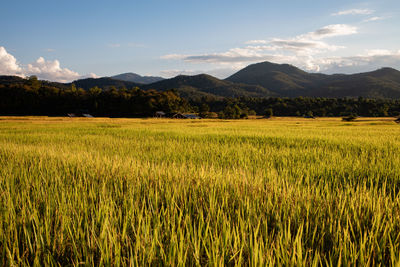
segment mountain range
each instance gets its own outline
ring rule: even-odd
[[[288,64],[279,64],[268,62],[263,62],[250,65],[223,80],[204,74],[192,76],[186,76],[182,75],[169,79],[165,79],[149,84],[143,85],[139,85],[139,87],[146,90],[150,89],[163,90],[176,89],[184,98],[196,98],[205,96],[222,97],[235,97],[239,96],[258,97],[269,97],[273,96],[286,97],[296,97],[300,96],[313,97],[331,97],[335,98],[346,97],[387,98],[400,98],[400,72],[392,68],[383,68],[369,72],[354,74],[336,74],[330,75],[318,73],[310,73]]]
[[[315,73],[309,73],[287,64],[276,64],[268,62],[263,62],[248,66],[229,77],[225,80],[237,83],[242,83],[261,86],[281,96],[292,97],[302,96],[319,97],[359,97],[359,96],[371,98],[400,98],[400,72],[391,68],[382,68],[375,71],[363,73],[346,75],[344,74],[336,74],[330,75]]]
[[[223,80],[204,74],[191,76],[181,75],[168,79],[159,77],[143,76],[133,73],[126,73],[110,77],[82,79],[74,81],[75,86],[86,90],[95,86],[105,89],[126,87],[127,88],[138,87],[145,90],[152,89],[162,91],[174,89],[183,97],[189,99],[198,99],[204,97],[211,97],[215,98],[244,96],[251,97],[296,97],[300,96],[313,97],[330,97],[334,98],[351,97],[380,98],[400,98],[400,72],[392,68],[382,68],[374,71],[349,75],[343,74],[335,74],[331,75],[316,73],[308,73],[294,66],[286,64],[276,64],[269,61],[250,65]],[[16,76],[15,79],[9,76],[1,76],[0,83],[6,85],[10,80],[19,81]],[[53,82],[52,85],[64,88],[73,83],[62,84]]]

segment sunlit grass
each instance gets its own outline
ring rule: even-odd
[[[1,117],[0,122],[0,265],[104,265],[304,265],[373,264],[396,265],[400,260],[400,127],[389,120],[364,119],[356,122],[343,122],[338,119],[309,119],[277,118],[266,120],[221,121],[217,120],[103,119],[79,119],[34,117],[26,118]]]

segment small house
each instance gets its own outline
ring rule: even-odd
[[[158,111],[156,112],[154,117],[158,118],[162,118],[166,116],[166,113],[162,111]]]

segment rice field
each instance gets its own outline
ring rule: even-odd
[[[317,119],[282,118],[226,121],[218,120],[120,119],[92,118],[0,117],[0,266],[36,265],[83,266],[111,265],[116,266],[222,266],[302,266],[377,265],[400,266],[400,126],[388,119],[364,119],[354,122],[342,122],[339,118]]]

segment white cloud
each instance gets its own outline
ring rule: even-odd
[[[189,55],[177,54],[167,54],[169,55],[165,55],[160,57],[161,59],[172,60],[177,60],[184,59]]]
[[[288,60],[292,57],[287,55],[282,54],[278,54],[264,53],[267,51],[274,51],[277,49],[272,46],[247,46],[243,48],[233,48],[225,52],[197,55],[186,55],[183,57],[176,55],[175,54],[174,58],[181,59],[186,62],[195,63],[205,63],[218,64],[228,66],[231,68],[235,68],[242,67],[251,62],[268,61],[280,62],[286,60]]]
[[[297,37],[286,39],[274,38],[268,43],[276,50],[290,51],[295,53],[299,56],[310,55],[316,54],[328,51],[335,51],[339,49],[345,48],[346,47],[329,44],[321,40],[338,36],[352,35],[357,33],[357,27],[352,26],[344,24],[332,24],[334,25],[329,25],[312,32],[296,36]]]
[[[273,38],[268,44],[274,48],[274,50],[278,50],[289,51],[294,52],[299,55],[305,55],[316,54],[327,51],[335,51],[339,49],[344,48],[343,46],[331,45],[321,40],[338,36],[352,35],[357,33],[357,27],[352,26],[344,24],[335,24],[333,25],[329,25],[312,32],[296,36],[296,37],[287,39]]]
[[[337,12],[332,14],[334,16],[351,15],[369,15],[375,12],[373,11],[375,10],[365,9],[348,9],[350,10],[345,10]]]
[[[251,46],[246,46],[245,49],[256,51],[276,51],[277,49],[277,47],[269,45],[257,45],[259,46],[253,45],[249,45]]]
[[[281,50],[292,51],[298,54],[316,54],[325,51],[335,51],[341,48],[345,48],[342,46],[330,45],[326,43],[321,41],[309,40],[303,39],[305,40],[297,39],[299,40],[293,39],[286,40],[284,39],[274,39],[269,43],[275,47],[275,50]]]
[[[332,37],[349,35],[356,34],[357,32],[357,27],[345,24],[332,24],[319,29],[313,32],[312,32],[296,37],[298,39],[309,39],[318,40]]]
[[[51,60],[46,61],[43,57],[39,57],[36,62],[27,65],[24,71],[25,75],[35,75],[41,78],[41,79],[57,81],[62,82],[66,82],[78,79],[82,76],[78,73],[73,71],[66,68],[61,68],[58,60],[51,61]]]
[[[377,16],[373,17],[363,20],[363,22],[370,22],[374,21],[383,20],[384,18],[385,17],[380,17]]]
[[[266,44],[269,42],[265,40],[249,40],[251,41],[247,41],[245,44],[253,45],[258,44]]]
[[[369,56],[381,56],[392,55],[393,53],[392,51],[384,49],[367,49],[366,51],[366,55]]]
[[[46,60],[42,57],[39,57],[35,62],[25,65],[19,64],[14,56],[8,53],[5,48],[0,46],[0,75],[12,75],[25,76],[36,75],[38,78],[52,81],[65,82],[70,82],[70,81],[86,77],[98,77],[92,73],[85,75],[81,75],[78,73],[67,68],[62,68],[58,60],[50,61],[52,60]]]
[[[20,66],[18,64],[16,58],[12,55],[8,53],[4,47],[0,46],[0,74],[5,75],[20,75],[22,70]]]

